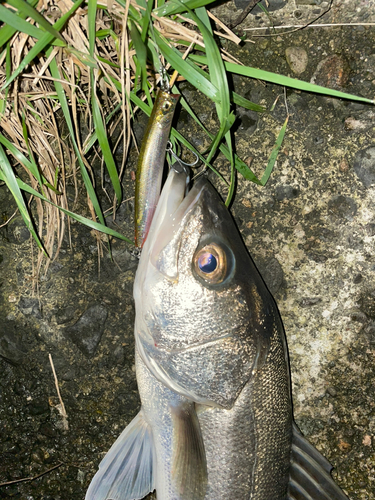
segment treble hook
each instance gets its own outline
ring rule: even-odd
[[[198,162],[199,160],[199,156],[194,151],[190,150],[193,155],[194,155],[196,159],[193,163],[189,163],[185,162],[180,158],[175,153],[172,148],[173,148],[172,144],[169,140],[166,148],[166,152],[170,154],[176,161],[178,163],[182,166],[190,167],[194,167]],[[175,165],[174,163],[172,167]]]
[[[185,173],[186,177],[186,182],[185,197],[187,194],[189,189],[190,177],[190,171],[189,167],[193,167],[198,163],[199,159],[198,155],[194,151],[190,151],[196,156],[196,160],[192,163],[187,163],[180,159],[174,152],[172,148],[172,144],[169,140],[167,144],[166,150],[176,161],[169,167],[174,169],[177,173]]]

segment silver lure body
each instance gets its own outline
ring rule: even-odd
[[[186,175],[171,170],[161,195],[141,257],[134,286],[135,307],[136,373],[142,405],[141,411],[122,433],[103,460],[87,492],[86,500],[139,500],[155,489],[158,500],[342,500],[346,498],[329,475],[330,466],[320,454],[306,442],[293,424],[287,354],[282,323],[276,306],[253,263],[243,243],[231,216],[214,189],[206,179],[199,180],[185,197]]]

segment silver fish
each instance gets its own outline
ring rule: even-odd
[[[330,465],[301,435],[293,422],[287,352],[282,324],[276,305],[249,256],[231,216],[214,189],[206,179],[199,179],[185,198],[186,175],[171,170],[159,201],[141,257],[134,287],[136,314],[135,326],[137,379],[142,405],[140,412],[123,432],[103,460],[87,492],[86,500],[139,500],[155,489],[159,500],[345,500],[345,496],[329,475]]]

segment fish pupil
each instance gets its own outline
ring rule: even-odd
[[[217,267],[217,260],[213,254],[207,252],[198,257],[198,265],[200,270],[204,273],[212,273]]]

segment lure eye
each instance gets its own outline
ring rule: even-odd
[[[225,250],[221,246],[216,243],[210,243],[197,251],[193,259],[193,267],[196,274],[208,284],[219,284],[224,280],[227,274],[228,266],[227,258]]]
[[[168,101],[165,101],[162,106],[162,107],[164,111],[168,111],[171,107],[172,104]]]

